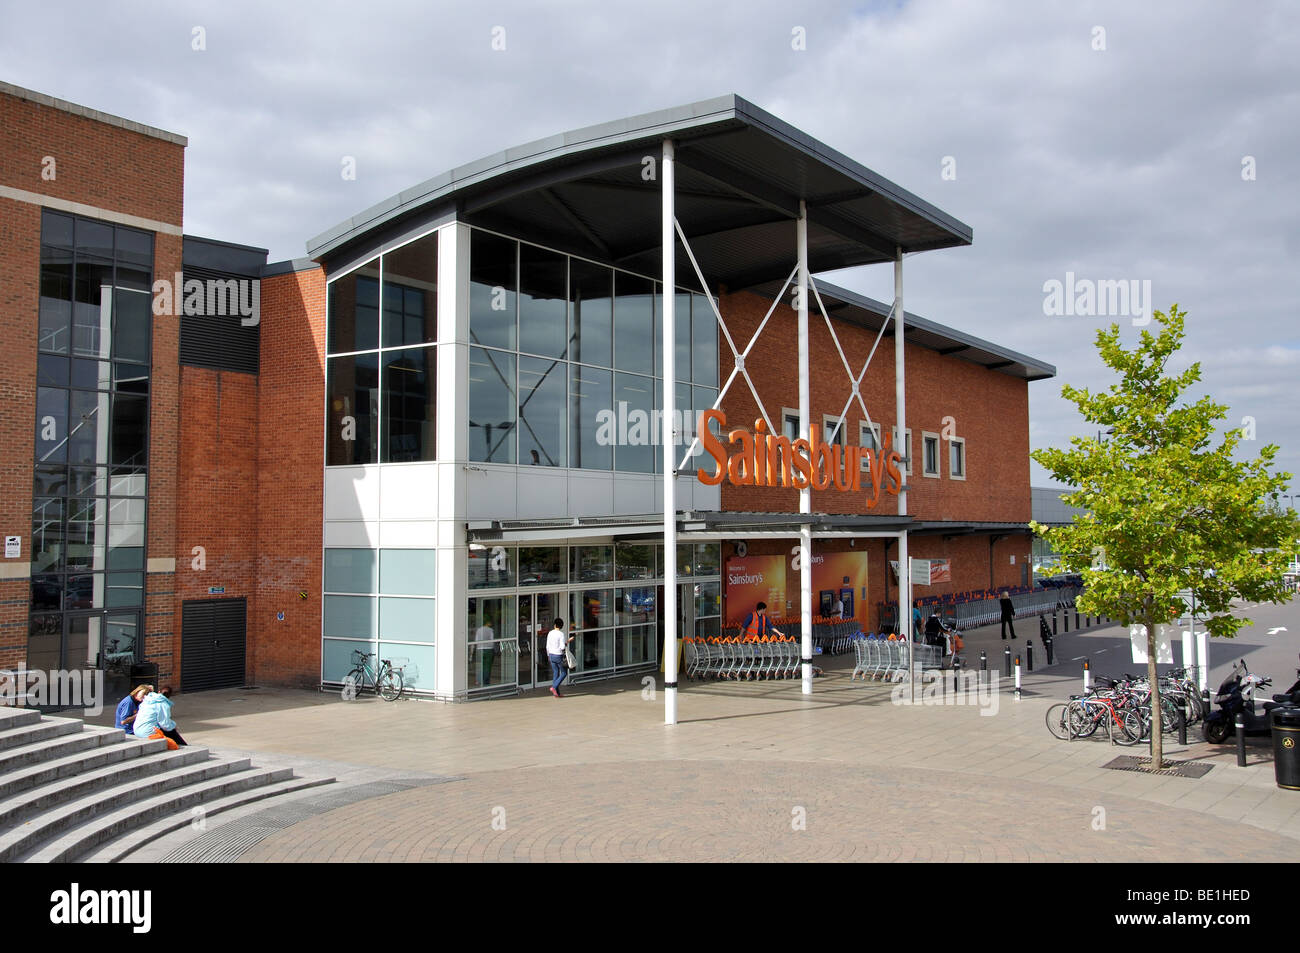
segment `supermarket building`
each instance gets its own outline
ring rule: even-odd
[[[900,344],[890,306],[818,280],[798,296],[803,275],[874,263],[902,270],[902,255],[970,244],[969,227],[735,95],[559,135],[494,155],[420,184],[309,241],[305,259],[268,264],[265,250],[186,235],[182,226],[184,137],[0,84],[0,315],[8,347],[0,354],[7,404],[0,518],[8,545],[0,570],[0,668],[126,667],[148,661],[183,691],[242,684],[336,685],[358,649],[404,660],[408,686],[436,697],[465,700],[549,684],[541,637],[559,615],[576,629],[580,679],[658,670],[668,617],[679,635],[716,635],[765,599],[779,616],[821,616],[836,600],[869,631],[910,580],[908,556],[933,561],[928,595],[1030,583],[1028,382],[1054,376],[1052,366],[904,311]],[[787,456],[719,466],[711,452],[800,439],[802,396],[824,454],[804,491]],[[669,489],[655,419],[679,422]],[[696,440],[701,412],[717,408],[727,423]],[[664,233],[665,207],[681,234]]]

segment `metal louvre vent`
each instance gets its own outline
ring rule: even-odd
[[[182,629],[181,684],[184,691],[191,691],[242,686],[245,680],[246,600],[241,599],[193,600],[183,602]]]
[[[187,314],[181,304],[185,298],[182,293],[176,309],[180,314],[179,364],[254,374],[260,373],[260,307],[253,311],[252,289],[258,280],[254,277],[190,265],[186,265],[183,274],[185,282],[196,279],[205,283],[203,314]],[[256,316],[258,322],[252,325],[242,323]],[[252,315],[241,314],[241,305],[245,311],[252,310]]]

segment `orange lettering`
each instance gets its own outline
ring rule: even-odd
[[[705,485],[718,485],[725,479],[727,470],[725,449],[709,427],[710,422],[716,420],[720,427],[725,427],[726,421],[724,413],[718,409],[701,412],[698,431],[703,449],[715,460],[715,472],[709,475],[703,468],[697,469],[697,479]]]

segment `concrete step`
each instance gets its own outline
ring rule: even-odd
[[[4,706],[0,706],[0,732],[30,724],[38,723],[41,718],[40,710]]]
[[[118,837],[125,832],[168,816],[249,790],[262,788],[292,779],[291,768],[265,769],[250,769],[247,759],[242,759],[243,768],[187,785],[182,788],[153,796],[110,813],[90,818],[33,850],[29,848],[23,852],[22,861],[30,863],[49,863],[73,861],[111,839]],[[188,813],[183,820],[189,821]]]
[[[0,774],[0,811],[4,808],[6,800],[40,786],[114,764],[118,764],[133,759],[159,754],[167,750],[166,741],[161,739],[125,742],[110,741],[95,747],[79,747],[70,752],[58,751],[59,757],[38,759],[25,767]],[[82,736],[71,736],[77,740]]]
[[[124,733],[118,730],[87,725],[85,731],[60,735],[53,738],[7,749],[0,751],[0,775],[42,763],[64,758],[65,756],[106,747],[121,746],[126,739]]]
[[[57,807],[96,794],[118,797],[122,796],[121,788],[133,789],[143,784],[165,783],[165,773],[205,762],[210,758],[207,749],[189,747],[173,752],[162,750],[155,754],[107,765],[50,782],[37,789],[18,792],[0,803],[0,830]]]
[[[47,789],[13,799],[22,802],[20,809],[29,818],[14,829],[3,831],[8,823],[0,816],[0,862],[10,862],[39,848],[41,844],[76,826],[110,813],[130,812],[132,805],[231,774],[247,771],[250,766],[249,759],[225,760],[210,759],[207,749],[188,747],[139,760],[141,764],[158,773],[144,779],[132,778],[123,783],[107,787],[102,779],[73,778],[48,787],[81,785],[82,798],[61,803],[35,814],[30,812],[46,806]],[[117,769],[140,766],[129,763],[88,773],[94,775],[110,775]],[[173,763],[185,766],[172,769]]]
[[[79,860],[86,863],[111,863],[132,862],[131,855],[161,838],[191,825],[193,818],[192,813],[167,816],[145,826],[129,831],[105,844]],[[290,795],[335,782],[334,778],[292,778],[239,792],[201,804],[205,820],[210,823],[215,816],[256,805],[265,800]]]
[[[0,731],[0,751],[6,750],[57,737],[80,733],[84,725],[80,720],[54,717],[40,719],[38,712],[37,718],[32,720],[24,720],[20,725]]]

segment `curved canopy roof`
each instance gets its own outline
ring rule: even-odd
[[[817,272],[892,260],[897,247],[910,252],[971,244],[970,227],[735,94],[722,97],[560,134],[493,155],[445,173],[388,199],[308,241],[309,256],[322,261],[365,254],[425,221],[452,214],[459,220],[645,274],[660,271],[661,191],[645,158],[653,157],[656,172],[663,139],[674,139],[677,159],[676,213],[709,284],[721,283],[734,290],[787,276],[795,262],[795,228],[800,199],[808,203],[810,271]],[[678,277],[681,284],[694,284],[693,271],[679,243]]]

